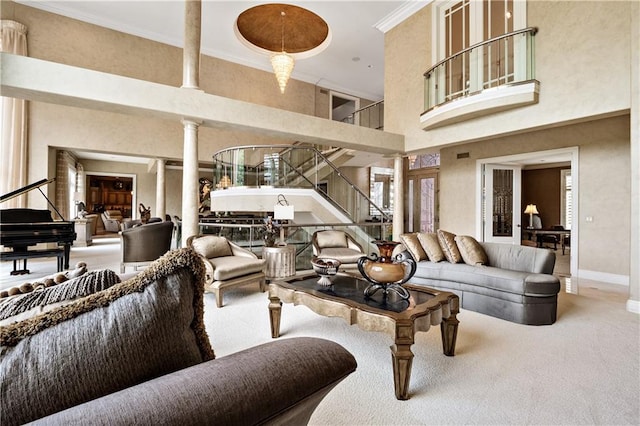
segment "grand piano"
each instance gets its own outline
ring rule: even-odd
[[[58,272],[69,268],[70,247],[75,239],[76,235],[73,221],[66,221],[44,193],[40,187],[56,180],[52,179],[44,179],[0,196],[0,203],[9,200],[37,188],[62,220],[53,220],[51,210],[43,210],[23,208],[5,209],[0,211],[0,244],[6,248],[10,248],[13,250],[0,252],[0,259],[14,261],[12,275],[29,273],[27,267],[27,259],[39,257],[58,257]],[[29,250],[29,247],[39,243],[57,243],[58,248],[42,250]],[[24,261],[22,269],[18,270],[15,263],[20,260]]]

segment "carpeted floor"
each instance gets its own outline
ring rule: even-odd
[[[558,321],[552,326],[523,326],[465,310],[458,315],[460,322],[455,358],[443,356],[438,326],[416,336],[409,401],[397,401],[394,396],[390,349],[391,337],[382,333],[366,332],[339,319],[321,317],[303,306],[283,305],[281,339],[299,336],[316,336],[336,341],[353,353],[358,362],[358,369],[328,395],[313,415],[311,425],[523,424],[640,424],[640,316],[624,310],[628,294],[626,287],[573,279],[570,294],[563,290],[559,296]],[[253,285],[225,293],[224,308],[217,309],[213,294],[205,294],[205,323],[217,356],[221,357],[242,349],[271,341],[266,296]],[[73,247],[71,262],[86,261],[90,270],[107,268],[119,272],[117,238],[99,238],[88,248]],[[49,274],[55,271],[55,259],[29,261],[30,276],[10,277],[11,262],[3,262],[0,271],[0,288],[5,288]]]

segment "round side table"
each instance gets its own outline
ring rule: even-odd
[[[296,249],[294,245],[284,245],[286,246],[263,247],[262,252],[262,258],[266,260],[265,267],[265,274],[268,279],[289,277],[295,275],[296,271]]]

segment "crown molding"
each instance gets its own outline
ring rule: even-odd
[[[433,2],[435,0],[412,0],[406,2],[401,6],[374,25],[375,28],[384,33],[387,32],[414,14],[427,5]]]

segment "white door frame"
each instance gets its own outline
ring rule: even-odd
[[[572,222],[570,244],[570,270],[571,276],[576,277],[578,274],[579,242],[579,175],[579,147],[569,147],[557,149],[517,154],[505,156],[481,159],[476,161],[476,227],[476,238],[482,241],[483,234],[482,211],[481,212],[483,186],[482,171],[483,165],[497,163],[501,164],[510,163],[523,165],[542,158],[563,156],[570,157],[572,178]]]
[[[354,101],[354,111],[360,110],[360,98],[334,91],[329,91],[329,119],[333,121],[333,98],[335,97],[345,99],[350,101]],[[354,125],[359,126],[359,116],[354,116]]]

